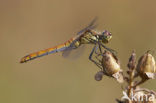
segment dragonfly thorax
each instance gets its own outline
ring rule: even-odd
[[[81,38],[80,40],[81,44],[88,44],[97,42],[99,39],[100,38],[95,35],[90,34],[92,33],[88,33],[86,34],[82,37]]]

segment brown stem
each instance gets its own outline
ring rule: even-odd
[[[131,69],[129,76],[129,83],[128,96],[130,97],[131,96],[131,92],[134,86],[134,81],[133,83],[135,73],[135,69]]]
[[[148,80],[149,79],[142,79],[142,80],[133,86],[134,89],[135,87],[142,84]]]

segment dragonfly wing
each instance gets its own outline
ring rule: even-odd
[[[69,56],[71,53],[73,49],[71,47],[69,48],[68,48],[62,52],[62,56],[65,58],[69,57]]]
[[[74,44],[78,39],[80,36],[79,34],[75,39],[74,37],[75,41],[74,39],[72,43],[70,43],[70,46],[69,46],[63,51],[62,56],[65,58],[67,58],[71,53],[75,47]]]
[[[77,35],[85,34],[83,33],[86,32],[88,30],[89,30],[93,29],[97,27],[97,25],[95,25],[96,20],[97,22],[97,17],[95,17],[90,23],[87,27],[78,32]]]
[[[67,49],[63,51],[62,55],[64,58],[71,59],[77,59],[78,58],[84,53],[85,49],[85,45],[82,45],[76,49],[68,48]]]
[[[77,37],[76,35],[74,39],[73,37],[73,41],[70,46],[63,51],[62,56],[66,58],[68,57],[68,59],[71,54],[73,55],[72,51],[73,53],[74,50],[73,49],[74,45],[73,45],[81,36],[85,34],[87,30],[93,29],[96,28],[97,25],[95,25],[96,20],[97,22],[97,17],[95,17],[86,28],[83,29],[77,33]],[[79,52],[81,51],[82,53],[85,49],[83,48],[86,46],[83,45],[75,50],[77,50],[77,56],[79,54],[84,54]],[[76,53],[74,53],[74,56],[71,57],[76,57],[76,54],[75,56]]]

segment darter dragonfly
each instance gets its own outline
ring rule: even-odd
[[[63,52],[72,50],[78,48],[82,45],[86,44],[90,44],[94,45],[94,47],[91,52],[89,58],[93,63],[94,61],[92,59],[92,55],[95,50],[99,48],[101,52],[101,49],[102,47],[112,52],[113,52],[115,51],[111,49],[106,47],[105,44],[109,42],[111,40],[112,36],[113,35],[109,32],[105,30],[101,32],[95,30],[93,29],[97,26],[95,25],[96,17],[88,26],[79,32],[78,32],[76,36],[70,39],[64,43],[61,44],[47,49],[32,53],[23,57],[20,62],[20,63],[24,63],[26,62],[37,58],[40,57],[50,54],[56,53],[59,52]]]

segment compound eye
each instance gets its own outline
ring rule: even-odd
[[[111,34],[113,33],[108,33],[109,36],[113,35]]]
[[[105,35],[108,36],[112,36],[112,34],[111,33],[107,31]]]

